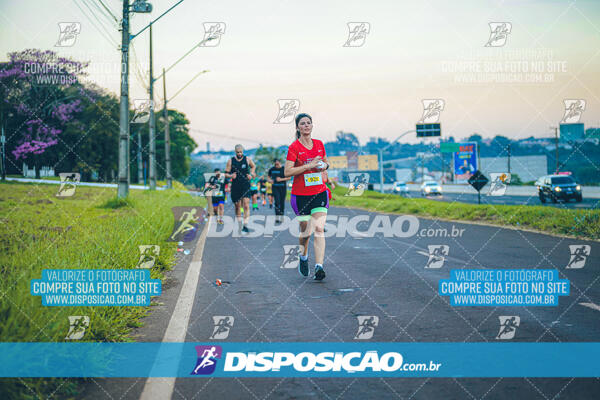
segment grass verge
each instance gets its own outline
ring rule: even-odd
[[[127,200],[115,199],[116,189],[79,186],[74,196],[65,198],[56,198],[57,185],[0,183],[0,218],[2,229],[0,236],[0,341],[5,342],[64,342],[69,328],[68,315],[88,315],[91,322],[82,341],[100,341],[104,342],[133,341],[129,336],[133,328],[141,325],[140,319],[148,312],[149,307],[42,307],[40,297],[30,295],[30,279],[40,279],[42,269],[60,268],[121,269],[135,268],[139,257],[139,245],[156,244],[160,246],[160,256],[150,273],[153,279],[162,279],[175,262],[176,243],[166,241],[173,228],[173,216],[170,207],[196,205],[205,207],[205,198],[194,198],[177,190],[153,191],[131,190]],[[51,398],[70,399],[75,397],[80,379],[18,379],[0,379],[0,397],[24,399]]]
[[[501,226],[508,226],[531,229],[548,233],[571,236],[596,240],[600,239],[600,210],[586,209],[564,209],[547,206],[491,205],[483,205],[443,202],[421,198],[407,198],[391,194],[383,194],[373,191],[365,191],[360,197],[344,196],[348,189],[338,186],[335,191],[335,200],[332,206],[353,207],[369,210],[388,213],[409,214],[446,220],[483,222]]]

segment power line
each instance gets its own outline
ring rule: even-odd
[[[106,35],[92,20],[88,15],[78,3],[76,0],[73,1],[85,17],[95,28],[101,35],[105,39],[112,45],[110,46],[118,47],[118,44],[111,37]]]
[[[204,70],[202,71],[201,71],[197,74],[189,81],[182,87],[169,99],[166,101],[168,102],[172,100],[182,91],[190,84],[199,76],[204,73],[209,72],[208,70]]]
[[[89,1],[93,1],[91,0],[81,0],[82,2],[90,12],[91,14],[98,23],[99,25],[104,31],[108,36],[112,38],[111,33],[112,35],[112,30],[109,31],[106,27],[105,22],[101,21],[97,14],[96,13],[91,7]],[[100,14],[106,18],[107,18],[100,8],[99,8],[92,2],[93,5],[98,9]]]
[[[118,26],[118,21],[112,14],[108,13],[100,7],[98,5],[94,0],[89,0],[89,1],[102,16],[105,17],[108,22],[112,25],[113,21],[115,22],[115,26]],[[112,15],[112,19],[111,21],[111,17]]]
[[[185,0],[179,0],[179,1],[164,12],[158,17],[153,20],[141,30],[137,33],[136,34],[131,36],[131,40],[132,40],[140,34],[147,29],[153,24],[174,8],[184,1]]]
[[[261,144],[269,144],[273,146],[278,147],[282,145],[274,144],[273,142],[269,142],[261,141],[250,138],[244,138],[231,135],[220,134],[212,132],[204,131],[205,130],[191,129],[190,127],[189,131],[199,133],[203,135],[230,139],[244,141]]]
[[[144,75],[140,69],[140,63],[136,53],[135,46],[134,48],[133,42],[130,42],[130,47],[132,51],[133,57],[134,70],[136,78],[136,79],[141,86],[147,91],[149,88],[148,84],[146,82]]]
[[[99,0],[100,3],[103,7],[112,17],[117,24],[119,23],[119,21],[112,11],[106,6],[102,0]]]

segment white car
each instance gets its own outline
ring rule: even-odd
[[[432,194],[438,195],[442,195],[442,188],[440,184],[435,181],[425,181],[421,186],[421,195],[423,196],[434,195]]]
[[[405,182],[395,182],[393,189],[394,194],[407,195],[409,191],[407,186]]]

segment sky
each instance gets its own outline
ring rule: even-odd
[[[330,142],[339,130],[355,133],[363,144],[375,136],[391,140],[413,128],[423,115],[423,100],[443,99],[443,106],[439,114],[443,137],[465,138],[476,132],[485,138],[500,135],[516,138],[551,136],[550,126],[556,126],[565,114],[565,99],[583,99],[586,105],[580,119],[587,127],[600,126],[600,1],[565,0],[447,1],[229,1],[211,2],[185,0],[153,25],[155,77],[204,38],[204,23],[223,22],[226,30],[215,47],[199,47],[167,73],[168,99],[198,73],[207,69],[168,104],[189,117],[192,136],[202,150],[209,141],[212,149],[229,149],[239,142],[246,146],[290,144],[294,138],[294,125],[274,123],[278,115],[278,99],[298,99],[301,111],[313,116],[313,137]],[[90,60],[89,79],[118,95],[120,75],[120,35],[118,25],[97,0],[0,1],[0,61],[7,61],[7,53],[31,48],[50,49],[79,60]],[[147,30],[134,39],[130,67],[130,100],[147,98],[149,37]],[[131,32],[136,33],[178,0],[153,0],[153,13],[132,15]],[[80,22],[81,30],[72,47],[56,47],[60,22]],[[505,38],[490,41],[490,23],[504,22],[510,29]],[[367,34],[345,46],[349,38],[349,23],[365,23]],[[119,21],[122,10],[122,1],[102,0]],[[156,103],[162,107],[162,80],[155,83]],[[407,135],[402,141],[417,143],[415,135]]]

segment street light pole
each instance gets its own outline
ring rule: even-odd
[[[141,127],[137,129],[137,140],[138,144],[137,149],[137,154],[138,176],[138,182],[139,184],[143,184],[143,172],[142,157],[142,153],[141,132]]]
[[[511,165],[510,161],[511,155],[511,145],[509,142],[507,146],[508,160],[507,159],[508,164],[507,165],[509,175],[511,172]]]
[[[380,180],[380,192],[382,193],[384,192],[383,179],[383,152],[386,150],[396,142],[407,134],[415,132],[415,131],[416,130],[412,129],[410,130],[405,132],[399,136],[387,146],[382,149],[379,149],[379,158]]]
[[[559,170],[559,144],[558,131],[558,127],[550,127],[550,129],[554,129],[555,137],[555,150],[556,168],[555,173],[558,174]]]
[[[121,82],[120,105],[120,118],[119,123],[120,129],[119,142],[118,187],[117,198],[124,198],[128,196],[129,187],[128,186],[128,160],[129,124],[128,80],[129,66],[128,52],[129,42],[129,0],[123,0],[122,36],[121,55]]]
[[[172,189],[171,165],[170,154],[170,131],[168,113],[167,104],[166,83],[166,79],[165,70],[163,67],[163,75],[162,73],[163,81],[163,94],[164,98],[163,113],[165,128],[165,152],[166,174],[167,188]]]
[[[152,24],[150,24],[149,31],[150,43],[149,56],[150,54],[149,63],[149,74],[150,78],[149,93],[150,106],[149,115],[149,179],[149,186],[150,190],[156,190],[156,158],[155,135],[155,126],[154,103],[154,92],[153,87],[154,83],[153,70],[153,52],[152,29]]]

